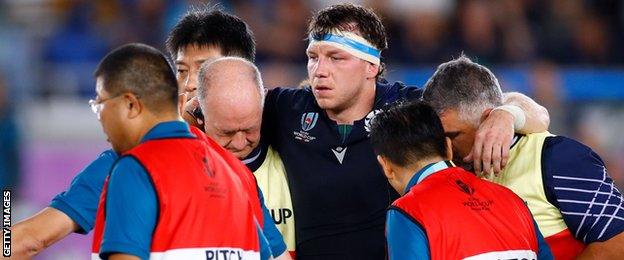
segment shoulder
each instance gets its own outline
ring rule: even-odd
[[[77,175],[72,183],[74,185],[86,182],[98,186],[99,189],[110,171],[118,158],[118,155],[112,150],[108,150],[103,152]]]
[[[278,87],[268,91],[267,99],[284,100],[284,101],[289,100],[296,100],[305,99],[313,96],[311,91],[309,87],[299,88],[282,87]]]
[[[404,213],[409,210],[412,213],[420,212],[421,205],[426,204],[431,202],[431,198],[436,197],[435,193],[439,190],[435,189],[429,190],[427,185],[422,185],[422,183],[413,187],[406,193],[402,196],[393,202],[390,208]]]
[[[524,210],[526,207],[525,201],[512,190],[502,185],[483,179],[477,178],[476,180],[481,183],[482,187],[484,186],[491,190],[496,195],[489,197],[495,201],[502,201],[501,205],[505,205],[505,207],[512,205],[515,205],[519,207],[508,207],[511,208],[520,209]],[[525,212],[530,215],[530,212]]]
[[[265,107],[269,109],[291,109],[299,107],[300,108],[306,107],[311,102],[315,102],[313,94],[309,86],[304,88],[280,88],[282,87],[275,88],[269,91],[266,97],[265,103]]]
[[[420,97],[422,94],[423,89],[417,86],[413,85],[407,85],[402,82],[398,81],[393,83],[392,82],[392,87],[397,89],[397,91],[404,93],[407,95],[416,96]]]
[[[602,160],[597,153],[596,153],[589,147],[582,143],[570,138],[562,136],[553,136],[545,139],[542,151],[542,162],[544,169],[548,171],[554,169],[576,167],[588,164],[593,165],[597,164],[604,165]]]
[[[111,171],[108,187],[108,194],[115,193],[122,189],[133,190],[131,191],[136,192],[138,187],[152,187],[152,178],[146,169],[137,159],[132,156],[122,156],[116,162]],[[127,194],[131,193],[125,192]]]
[[[266,97],[265,103],[265,107],[263,116],[263,120],[268,120],[269,124],[263,124],[263,127],[273,127],[285,120],[293,120],[301,116],[301,113],[320,110],[313,94],[309,87],[303,88],[276,88],[269,91]],[[277,136],[277,134],[267,130],[268,136]],[[281,130],[284,128],[277,127],[276,130]],[[269,138],[270,141],[275,138]]]
[[[124,172],[124,173],[129,171],[136,172],[146,172],[145,168],[144,167],[138,159],[131,155],[127,155],[121,157],[117,160],[112,168],[111,173],[111,178],[116,178],[116,173],[120,172]],[[129,175],[127,174],[122,174],[125,175]]]
[[[108,173],[108,172],[118,158],[118,155],[112,150],[108,150],[103,152],[92,162],[82,171],[85,172],[89,172],[93,171],[104,172]]]
[[[404,83],[398,81],[392,83],[382,82],[377,84],[377,100],[382,99],[386,103],[392,103],[396,101],[407,101],[416,100],[422,97],[422,89],[416,86],[409,85],[405,85]]]

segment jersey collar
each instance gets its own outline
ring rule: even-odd
[[[147,141],[156,139],[173,138],[192,138],[196,137],[190,132],[189,126],[185,122],[179,121],[168,121],[166,122],[161,122],[156,125],[145,134],[141,141],[142,143]]]
[[[254,172],[259,168],[260,168],[264,161],[267,155],[268,149],[268,145],[266,145],[262,139],[261,140],[258,146],[245,158],[242,161],[247,167],[250,171]]]
[[[414,175],[410,180],[407,185],[404,192],[407,193],[411,188],[419,183],[427,177],[431,175],[436,172],[452,167],[456,167],[455,166],[451,161],[445,161],[447,160],[443,161],[440,161],[436,163],[432,163],[426,166],[414,174]]]

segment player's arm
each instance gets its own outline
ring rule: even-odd
[[[624,259],[624,207],[624,199],[609,175],[602,159],[588,147],[574,140],[564,137],[559,136],[546,138],[542,154],[542,164],[546,195],[549,201],[560,209],[564,221],[574,236],[587,245],[585,249],[579,257],[585,259],[589,259],[595,256],[595,259]]]
[[[523,133],[533,133],[547,131],[549,124],[549,115],[546,109],[525,95],[515,92],[511,93],[506,93],[503,95],[504,105],[500,107],[485,111],[483,115],[483,119],[475,135],[475,142],[471,153],[464,159],[467,161],[473,161],[475,172],[480,172],[497,173],[501,172],[508,160],[509,156],[509,152],[514,133],[514,127],[516,132]]]
[[[624,244],[624,233],[619,233],[619,234],[611,238],[604,242],[593,242],[588,245],[581,254],[577,256],[577,259],[624,259],[624,251],[622,248]]]
[[[401,212],[395,208],[391,207],[388,211],[386,228],[388,255],[388,259],[430,259],[429,253],[428,240],[424,231],[421,227]]]
[[[133,256],[142,259],[148,259],[150,255],[150,247],[152,239],[152,234],[155,228],[157,216],[157,199],[155,190],[150,181],[148,174],[138,162],[133,157],[124,157],[118,161],[111,174],[107,191],[106,212],[104,231],[100,252],[100,257],[104,259],[110,256],[119,255],[119,257]]]
[[[534,101],[534,100],[523,94],[516,92],[508,92],[503,94],[503,101],[504,105],[509,105],[516,106],[522,109],[526,119],[524,124],[515,130],[516,133],[525,134],[542,132],[547,131],[550,123],[550,118],[548,110]],[[514,120],[515,122],[515,115]]]
[[[23,259],[32,257],[38,254],[43,250],[58,241],[62,239],[79,228],[75,222],[64,213],[56,209],[50,207],[46,207],[41,211],[33,216],[26,219],[16,224],[11,228],[12,236],[12,257],[15,259]]]

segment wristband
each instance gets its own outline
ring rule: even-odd
[[[491,111],[498,110],[503,110],[510,113],[514,118],[514,130],[517,131],[523,128],[526,122],[526,116],[524,111],[520,107],[513,105],[503,105],[495,108]]]

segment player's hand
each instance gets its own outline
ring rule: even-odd
[[[204,123],[202,119],[202,118],[197,117],[196,114],[199,109],[199,102],[197,98],[198,97],[193,97],[185,103],[183,108],[182,117],[189,125],[197,127],[200,129],[203,129],[203,125]]]
[[[482,121],[476,133],[473,148],[470,154],[463,159],[467,162],[472,161],[474,165],[474,169],[475,173],[487,172],[490,175],[500,173],[507,163],[509,158],[509,152],[514,133],[513,125],[514,121],[513,115],[503,110],[486,110],[484,114]]]

